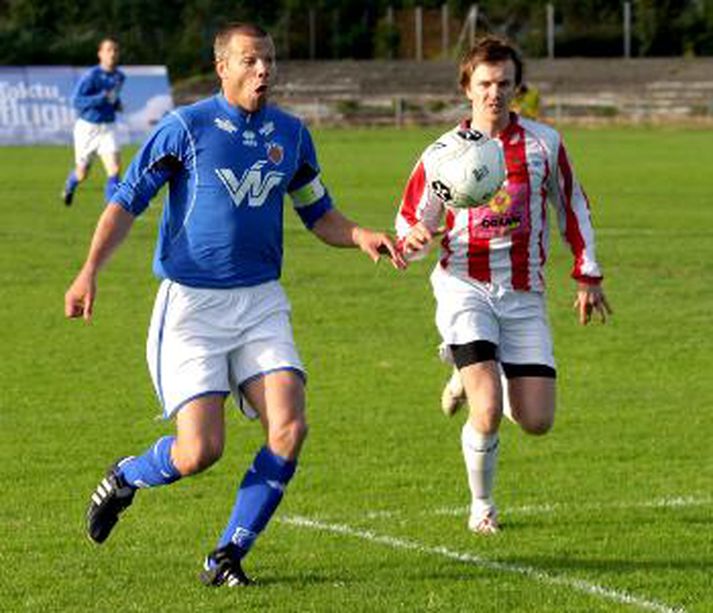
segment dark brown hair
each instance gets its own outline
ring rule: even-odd
[[[506,39],[494,35],[490,35],[478,40],[462,57],[459,69],[459,83],[462,89],[467,88],[473,73],[478,64],[485,63],[494,63],[512,60],[515,66],[515,85],[519,86],[523,79],[523,64],[521,56],[513,44]]]
[[[117,39],[112,36],[106,36],[99,41],[97,48],[97,50],[101,50],[101,49],[105,43],[111,43],[118,47],[119,47],[119,43]]]

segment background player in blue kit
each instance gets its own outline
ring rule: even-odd
[[[120,165],[120,151],[115,132],[116,113],[122,110],[120,94],[125,78],[124,73],[117,68],[119,57],[119,43],[111,38],[105,38],[100,43],[98,49],[99,63],[84,74],[75,87],[72,97],[72,102],[79,115],[74,127],[75,168],[69,173],[62,191],[62,199],[67,206],[71,205],[75,191],[79,184],[86,179],[94,155],[99,154],[106,171],[105,200],[108,202],[119,183]]]
[[[295,470],[297,457],[307,432],[304,410],[304,371],[292,339],[288,302],[279,283],[283,238],[282,213],[284,196],[288,193],[303,224],[328,245],[359,248],[376,261],[380,253],[388,253],[394,267],[406,266],[388,235],[359,227],[336,210],[321,180],[311,135],[300,120],[266,103],[274,68],[274,44],[267,33],[252,24],[233,24],[218,32],[214,46],[216,68],[223,92],[167,115],[134,158],[120,186],[98,222],[86,262],[65,295],[66,316],[91,318],[98,271],[126,236],[134,220],[166,182],[169,187],[155,252],[154,271],[162,280],[156,300],[147,345],[147,357],[154,385],[167,417],[175,416],[177,435],[161,438],[141,456],[124,458],[111,468],[93,493],[87,515],[89,537],[99,544],[105,540],[138,488],[158,486],[204,470],[220,458],[224,443],[224,401],[229,392],[248,401],[243,409],[260,417],[267,439],[240,484],[234,508],[215,549],[206,559],[201,579],[208,585],[243,585],[249,583],[240,563],[272,516]]]

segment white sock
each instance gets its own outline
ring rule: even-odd
[[[471,511],[472,515],[480,515],[488,512],[493,508],[492,491],[498,455],[499,441],[498,434],[482,434],[476,431],[467,420],[462,430],[461,442],[470,491],[472,496]]]

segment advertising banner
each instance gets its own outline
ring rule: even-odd
[[[70,67],[0,67],[0,145],[57,144],[71,144],[73,127],[76,116],[71,99],[75,84],[88,68]],[[173,106],[166,66],[120,66],[126,77],[121,96],[124,111],[118,114],[116,124],[119,141],[122,145],[141,142],[152,128]]]

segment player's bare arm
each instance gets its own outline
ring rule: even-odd
[[[359,226],[347,218],[335,209],[331,209],[320,218],[314,225],[312,231],[324,242],[335,247],[358,247],[376,263],[380,258],[381,254],[388,255],[393,266],[398,269],[406,268],[406,262],[392,240],[386,233],[373,231]]]
[[[591,321],[593,313],[597,313],[602,323],[606,323],[607,317],[613,313],[601,285],[595,284],[579,283],[576,296],[573,307],[577,312],[580,325],[586,325]]]
[[[91,242],[87,258],[82,268],[65,294],[65,316],[69,318],[84,318],[86,322],[91,319],[96,292],[96,279],[99,271],[128,234],[134,220],[134,216],[124,210],[121,206],[110,203],[105,209],[99,220]]]

